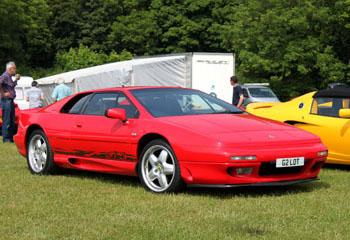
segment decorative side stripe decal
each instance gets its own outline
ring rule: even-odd
[[[115,160],[132,161],[136,161],[136,156],[128,154],[127,154],[124,152],[113,151],[111,152],[99,152],[89,151],[77,150],[73,150],[73,152],[67,152],[62,149],[58,148],[55,148],[54,151],[55,153],[68,155],[72,155],[84,157],[99,158],[107,160]]]

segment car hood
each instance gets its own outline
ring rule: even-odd
[[[201,135],[207,136],[216,141],[226,145],[237,144],[237,143],[242,144],[244,143],[249,144],[264,143],[265,145],[270,143],[274,145],[279,144],[298,144],[305,143],[320,142],[319,138],[316,136],[303,130],[285,124],[251,115],[241,114],[223,114],[211,115],[206,115],[183,116],[179,117],[167,117],[162,120],[169,123]]]

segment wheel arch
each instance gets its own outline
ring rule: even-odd
[[[139,163],[139,159],[140,159],[143,148],[150,142],[157,139],[163,140],[167,142],[170,146],[170,142],[163,136],[159,134],[155,133],[149,133],[143,136],[142,136],[138,142],[137,151],[137,158],[138,160],[135,166],[135,171],[137,176],[138,175],[138,171],[137,171]]]
[[[34,131],[38,129],[42,130],[44,132],[43,128],[40,125],[34,124],[30,126],[27,130],[25,137],[25,143],[26,151],[28,150],[27,147],[27,143],[29,138]]]

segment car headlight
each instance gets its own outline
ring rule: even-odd
[[[230,159],[231,160],[235,161],[240,160],[256,160],[256,156],[250,155],[252,156],[231,156]]]
[[[328,151],[320,151],[319,153],[318,151],[318,156],[324,156],[328,154]]]

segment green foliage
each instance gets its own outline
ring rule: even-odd
[[[26,6],[26,12],[30,17],[27,28],[25,32],[25,44],[24,42],[25,59],[30,66],[50,67],[52,64],[53,51],[52,40],[52,34],[48,26],[48,21],[52,14],[51,10],[47,4],[45,0],[33,0]]]
[[[49,17],[51,13],[49,8],[45,0],[36,0],[18,1],[4,0],[0,2],[0,16],[2,16],[0,23],[0,63],[3,67],[5,63],[11,60],[17,62],[19,66],[24,64],[32,66],[46,66],[51,63],[52,54],[51,33],[47,25]]]
[[[98,51],[109,52],[110,49],[107,43],[107,37],[111,30],[111,26],[116,19],[116,16],[120,15],[122,10],[120,5],[120,1],[116,0],[111,0],[107,1],[103,0],[89,0],[84,2],[82,9],[81,18],[84,21],[82,25],[81,32],[81,39],[76,40],[82,44],[89,47],[91,50]]]
[[[67,52],[58,53],[56,57],[56,69],[61,69],[65,72],[74,70],[84,68],[90,67],[116,61],[130,60],[132,57],[131,52],[123,51],[120,55],[113,51],[108,55],[103,53],[99,53],[89,49],[89,48],[81,44],[77,50],[72,48]]]
[[[83,0],[67,0],[63,1],[59,0],[46,0],[51,7],[53,13],[50,19],[50,27],[53,37],[53,41],[55,48],[57,52],[69,50],[70,48],[80,47],[77,39],[81,39],[81,28],[84,24],[84,23],[81,17],[82,4]]]
[[[333,3],[326,4],[319,0],[291,1],[269,0],[263,1],[242,1],[235,8],[234,14],[230,16],[229,21],[221,27],[221,33],[223,47],[238,54],[238,70],[243,79],[259,78],[270,81],[273,88],[284,100],[318,88],[325,88],[328,82],[337,82],[344,81],[346,65],[334,50],[335,46],[331,44],[334,38],[330,33],[337,17],[332,15]]]
[[[26,3],[23,1],[1,0],[0,3],[0,14],[1,18],[0,25],[0,65],[5,67],[5,63],[11,60],[17,60],[23,53],[23,46],[21,40],[24,30],[27,28],[29,19],[28,15],[25,14]]]
[[[121,61],[130,60],[132,59],[132,54],[124,49],[120,54],[117,54],[113,49],[112,53],[111,51],[108,57],[106,62],[109,63],[117,62]]]
[[[149,55],[184,52],[236,52],[236,73],[242,82],[269,82],[274,90],[283,100],[313,90],[327,87],[329,82],[350,82],[350,0],[306,0],[302,1],[280,0],[196,0],[59,0],[1,0],[0,5],[0,16],[4,16],[0,22],[0,66],[11,60],[15,60],[22,75],[44,76],[55,73],[125,59],[130,59],[131,55]]]
[[[171,0],[167,1],[158,0],[152,1],[147,5],[144,1],[138,5],[134,2],[133,9],[129,10],[127,15],[119,16],[112,26],[112,31],[109,37],[110,42],[114,43],[114,46],[118,48],[124,48],[139,55],[159,54],[168,53],[199,51],[223,51],[224,49],[220,48],[217,36],[218,34],[216,24],[223,24],[223,19],[220,13],[229,1],[213,0],[191,1],[183,1]]]

